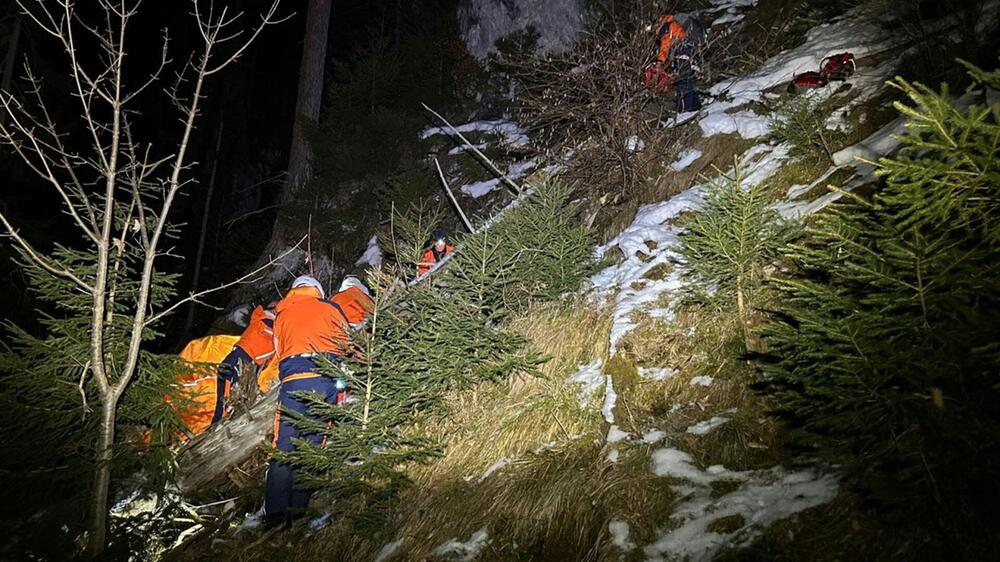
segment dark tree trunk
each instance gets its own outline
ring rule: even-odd
[[[318,124],[321,107],[325,73],[326,52],[331,6],[331,0],[310,0],[307,15],[300,69],[296,108],[293,126],[286,180],[278,201],[279,205],[291,201],[309,181],[312,170],[311,166],[312,154],[306,134],[308,130]],[[273,228],[269,242],[253,268],[264,265],[272,257],[280,254],[300,238],[303,233],[292,233],[282,222],[279,214]],[[232,293],[231,304],[245,302],[252,294],[254,287],[247,285]]]
[[[289,157],[287,177],[281,200],[283,202],[288,201],[310,179],[312,154],[305,132],[318,123],[322,101],[327,40],[331,6],[331,0],[310,0],[309,5],[300,68],[299,84]]]

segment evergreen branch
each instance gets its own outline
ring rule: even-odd
[[[54,265],[40,255],[18,232],[8,221],[4,213],[0,212],[0,220],[7,232],[7,235],[15,241],[20,249],[35,263],[44,270],[54,275],[70,280],[87,293],[91,295],[95,295],[95,288],[84,281],[68,269]]]

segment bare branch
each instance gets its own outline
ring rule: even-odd
[[[57,152],[65,157],[65,153],[53,145],[41,142],[35,133],[34,129],[30,129],[18,119],[18,115],[11,106],[12,98],[4,98],[0,93],[0,102],[10,119],[12,124],[25,138],[38,158],[38,162],[34,162],[23,149],[22,144],[16,140],[6,124],[0,123],[0,137],[11,145],[16,154],[21,157],[22,161],[41,178],[53,186],[62,199],[68,212],[86,236],[93,242],[97,242],[96,230],[91,226],[86,224],[78,212],[76,206],[71,199],[65,188],[55,175],[50,164],[50,158],[46,153]],[[47,128],[52,136],[57,137],[57,133]],[[22,108],[21,113],[28,115]]]
[[[235,285],[250,282],[255,277],[272,266],[280,263],[282,259],[295,251],[305,242],[307,237],[303,236],[296,244],[258,268],[234,280],[218,286],[191,294],[187,297],[175,303],[166,309],[150,317],[146,321],[146,325],[152,324],[183,305],[190,302],[199,302],[199,299],[207,295],[227,288]]]
[[[439,177],[446,192],[454,206],[458,212],[469,232],[474,234],[475,230],[454,196],[447,181],[444,176],[443,172],[437,158],[435,156],[434,161]]]
[[[32,85],[32,89],[43,117],[52,136],[61,160],[61,166],[68,173],[76,194],[88,216],[88,220],[93,231],[97,231],[97,219],[90,201],[84,188],[76,173],[75,166],[71,164],[70,159],[81,161],[77,155],[71,155],[63,145],[61,136],[57,132],[55,124],[48,111],[41,94],[41,82],[33,74],[26,58],[24,66],[27,78]]]
[[[291,15],[278,19],[273,19],[279,4],[279,0],[274,0],[271,6],[251,35],[230,57],[213,68],[206,70],[206,76],[214,74],[220,71],[239,58],[246,49],[255,41],[257,37],[263,30],[266,26],[279,24],[291,18]],[[226,22],[224,19],[225,15],[225,10],[217,27],[217,31],[235,21],[241,15],[239,14]],[[240,34],[236,34],[220,40],[220,42],[225,42],[238,36]],[[193,0],[196,5],[198,0]]]
[[[124,98],[123,103],[127,104],[131,100],[139,95],[158,80],[163,70],[170,61],[168,54],[169,37],[166,29],[164,29],[160,60],[156,69],[151,74],[147,81],[133,90],[131,93]]]
[[[85,418],[87,414],[91,412],[86,396],[86,392],[84,387],[86,379],[86,376],[90,369],[90,362],[88,361],[82,368],[78,386],[78,390],[81,396],[82,404],[82,410],[81,419]]]

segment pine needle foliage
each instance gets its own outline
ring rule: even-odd
[[[828,161],[832,159],[835,132],[825,129],[826,113],[822,112],[819,103],[807,93],[792,98],[776,112],[770,123],[771,136],[780,142],[786,142],[791,146],[790,154],[816,161]]]
[[[41,306],[38,332],[28,331],[10,322],[4,322],[7,333],[0,359],[4,366],[0,381],[0,404],[6,417],[3,468],[38,476],[45,486],[56,488],[65,485],[77,493],[90,475],[96,444],[100,404],[95,381],[83,375],[91,357],[90,336],[93,298],[65,278],[52,276],[23,254],[17,265],[26,276],[29,289]],[[176,393],[171,384],[183,367],[177,358],[141,351],[137,373],[118,407],[118,427],[123,428],[142,426],[160,428],[163,435],[175,435],[184,425],[162,396]],[[104,331],[111,365],[124,365],[136,299],[141,255],[138,248],[124,245],[109,272],[110,302]],[[49,257],[83,279],[93,279],[97,258],[91,253],[56,244]],[[149,304],[163,307],[172,296],[177,275],[163,273],[154,277]],[[115,455],[118,465],[137,461],[135,433],[121,432]],[[143,341],[149,342],[161,335],[152,324],[143,331]]]
[[[386,254],[385,259],[394,263],[397,272],[406,277],[415,276],[417,265],[430,241],[432,231],[440,225],[444,218],[444,213],[440,206],[422,200],[410,204],[404,211],[392,204],[391,209],[391,218],[388,230],[381,232],[379,244]],[[414,273],[409,276],[403,272]]]
[[[773,199],[764,185],[743,185],[747,182],[741,165],[737,162],[731,175],[722,175],[705,187],[705,207],[687,216],[683,223],[685,230],[681,235],[682,249],[688,277],[695,292],[723,312],[735,312],[749,345],[753,310],[761,303],[761,293],[766,278],[765,270],[775,262],[780,248],[790,237],[792,230],[773,208]]]
[[[409,483],[406,467],[428,461],[441,453],[440,438],[414,429],[419,415],[447,415],[444,398],[448,391],[468,388],[486,381],[501,381],[519,373],[535,373],[544,359],[529,346],[525,338],[505,326],[512,309],[534,299],[552,299],[578,286],[592,266],[591,243],[586,230],[575,219],[574,208],[566,203],[570,190],[553,186],[526,197],[493,225],[460,239],[447,266],[434,272],[427,281],[407,286],[396,264],[370,273],[369,282],[375,296],[375,310],[365,329],[355,334],[356,353],[345,361],[346,370],[330,364],[323,372],[329,376],[345,378],[353,399],[344,405],[330,406],[317,396],[304,394],[319,421],[298,420],[305,430],[324,433],[327,444],[315,447],[300,441],[299,450],[285,457],[301,466],[306,484],[321,488],[341,506],[352,506],[346,513],[361,523]],[[422,232],[416,220],[402,223],[403,231]]]
[[[973,558],[975,546],[995,540],[1000,476],[1000,356],[996,327],[1000,321],[1000,233],[997,210],[1000,203],[1000,104],[959,109],[943,86],[940,91],[899,79],[891,83],[913,103],[896,107],[909,118],[901,155],[880,161],[880,173],[887,185],[869,200],[855,196],[819,217],[802,241],[784,250],[800,273],[780,280],[780,314],[765,330],[772,360],[763,364],[800,444],[840,465],[884,508],[884,513],[951,539]],[[971,71],[979,86],[1000,87],[1000,72]]]
[[[501,241],[499,249],[512,264],[516,275],[508,276],[509,282],[502,284],[507,302],[520,309],[535,301],[552,300],[565,293],[575,291],[583,278],[592,273],[596,266],[594,257],[592,236],[579,219],[579,206],[571,201],[573,190],[571,186],[557,181],[550,181],[539,186],[523,200],[521,204],[505,213],[503,220],[490,231]]]

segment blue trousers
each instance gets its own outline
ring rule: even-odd
[[[312,377],[285,381],[281,384],[278,399],[279,410],[276,412],[274,446],[281,452],[291,452],[295,451],[294,439],[303,440],[313,444],[320,444],[323,438],[321,434],[303,432],[292,424],[288,415],[282,412],[281,408],[310,417],[307,405],[296,398],[293,394],[302,391],[314,391],[323,396],[327,402],[335,403],[338,391],[335,380],[320,374]],[[301,511],[307,507],[312,491],[297,487],[295,483],[295,466],[272,459],[268,462],[264,507],[266,522],[286,521],[294,511]]]
[[[697,57],[697,48],[689,43],[683,42],[671,51],[672,67],[677,76],[674,86],[677,95],[676,102],[676,109],[678,114],[702,109],[697,89],[697,80],[692,61]]]

